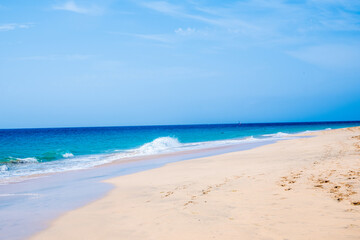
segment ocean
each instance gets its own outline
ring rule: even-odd
[[[307,122],[305,123],[270,123],[236,124],[188,125],[156,126],[112,127],[51,128],[35,129],[6,129],[0,130],[0,183],[4,184],[14,181],[18,181],[21,177],[34,175],[68,171],[90,168],[115,161],[119,161],[133,157],[143,156],[189,150],[202,149],[254,142],[264,142],[289,138],[293,134],[311,131],[357,126],[360,122]]]

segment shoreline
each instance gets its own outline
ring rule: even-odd
[[[90,169],[86,169],[43,175],[23,181],[4,185],[0,185],[0,189],[3,194],[0,199],[0,213],[8,217],[0,220],[0,235],[9,239],[24,239],[47,228],[49,223],[63,214],[86,205],[103,197],[113,188],[113,185],[102,182],[113,177],[126,175],[161,167],[169,163],[194,159],[209,156],[217,155],[229,152],[240,151],[258,147],[267,144],[272,144],[276,140],[266,142],[241,144],[230,147],[220,148],[211,148],[206,151],[202,150],[195,150],[195,152],[176,152],[169,154],[148,156],[149,157],[126,162],[119,162],[106,165],[101,165]],[[40,207],[46,205],[47,209]],[[36,215],[36,220],[32,217]]]
[[[245,137],[208,141],[208,143],[222,141],[245,141],[243,142],[231,143],[222,145],[214,146],[210,146],[198,148],[175,151],[165,152],[161,152],[153,154],[147,154],[135,156],[124,157],[120,157],[116,159],[86,167],[81,168],[60,170],[52,172],[35,173],[28,175],[22,175],[15,177],[7,177],[3,179],[0,179],[0,185],[15,184],[20,182],[43,177],[69,172],[78,171],[82,171],[90,169],[105,167],[111,165],[121,164],[139,161],[148,160],[166,157],[170,157],[178,155],[188,155],[192,154],[197,155],[198,153],[215,152],[208,155],[215,155],[234,151],[238,148],[242,151],[241,146],[244,146],[258,143],[259,145],[268,144],[278,141],[290,139],[305,136],[309,134],[314,132],[331,130],[332,129],[312,130],[307,130],[296,133],[287,134],[279,136],[276,136],[276,133],[271,134],[267,135],[261,135],[268,137],[261,138],[257,138],[253,141],[247,141],[245,140],[254,136],[249,136]],[[108,156],[114,155],[116,153],[112,153]]]
[[[239,143],[228,145],[196,149],[186,150],[154,154],[139,156],[121,158],[108,162],[93,166],[93,167],[62,171],[56,172],[42,173],[29,175],[25,176],[21,176],[14,178],[7,182],[2,180],[0,181],[0,185],[15,184],[22,182],[49,176],[71,172],[77,172],[84,171],[106,167],[131,163],[135,163],[149,160],[153,160],[167,158],[174,158],[182,156],[194,156],[186,159],[190,159],[201,158],[201,156],[210,156],[222,154],[230,152],[239,151],[243,151],[242,147],[243,148],[247,149],[247,146],[257,145],[255,147],[274,143],[275,142],[300,137],[305,134],[294,134],[293,136],[286,138],[282,139],[278,138],[274,139],[266,139],[267,141],[252,142],[244,143]]]
[[[281,141],[248,150],[195,159],[167,164],[162,167],[106,180],[104,182],[113,184],[114,188],[102,198],[75,210],[66,213],[52,222],[49,228],[35,235],[30,239],[58,239],[70,237],[74,239],[114,239],[123,237],[125,239],[208,239],[212,236],[216,239],[234,239],[241,237],[248,239],[259,239],[271,236],[275,238],[286,237],[293,239],[307,239],[303,232],[305,229],[314,231],[315,226],[323,230],[313,233],[319,239],[333,239],[347,233],[347,239],[354,239],[360,235],[359,228],[360,224],[358,200],[359,194],[353,190],[357,185],[348,181],[342,185],[334,180],[325,180],[335,175],[339,178],[341,174],[356,178],[360,172],[359,160],[352,163],[357,155],[356,138],[360,134],[359,127],[315,132],[307,135],[317,135],[312,138],[303,138]],[[293,215],[286,219],[287,211],[299,213],[299,219],[294,219]],[[340,220],[328,219],[323,216],[336,215]],[[304,219],[299,210],[305,210],[308,218]],[[288,227],[294,232],[289,235],[283,231]],[[210,225],[217,231],[206,231]],[[326,211],[330,208],[336,209],[335,213]],[[332,153],[333,149],[339,150],[338,155]],[[341,163],[339,152],[345,160]],[[346,171],[337,176],[336,171]],[[345,193],[341,189],[353,189]],[[256,217],[260,212],[263,218]],[[321,221],[314,223],[313,218]],[[255,191],[260,187],[264,191]],[[179,222],[179,226],[170,225]],[[324,228],[331,226],[334,230]],[[352,170],[356,174],[350,176]],[[269,194],[263,193],[267,189]],[[249,188],[253,185],[254,189]]]

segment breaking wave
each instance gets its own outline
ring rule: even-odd
[[[280,132],[273,134],[265,134],[262,136],[273,137],[284,137],[292,135],[291,134]]]
[[[61,157],[67,158],[71,158],[75,156],[71,153],[65,153],[61,155],[63,156]]]
[[[160,137],[158,138],[157,138],[151,142],[145,144],[140,147],[137,151],[142,154],[154,154],[158,153],[163,152],[172,148],[180,147],[181,145],[177,138],[167,137]]]
[[[252,136],[236,139],[219,140],[211,141],[186,143],[182,143],[176,138],[167,136],[165,137],[159,137],[136,148],[125,150],[118,150],[111,153],[75,156],[70,152],[62,153],[62,160],[44,161],[33,157],[25,158],[13,158],[0,168],[0,181],[2,177],[5,182],[10,181],[8,177],[19,177],[40,174],[52,173],[77,170],[89,168],[117,161],[121,161],[129,158],[143,156],[183,151],[202,149],[207,149],[215,147],[230,146],[238,144],[243,144],[266,141],[272,140],[275,138],[255,138]],[[9,165],[11,169],[6,166],[9,164],[16,164],[13,166]],[[19,163],[28,163],[26,164],[17,164]],[[39,164],[33,164],[39,162]]]
[[[319,130],[307,130],[299,133],[300,134],[304,134],[316,132],[321,131]]]
[[[221,146],[231,145],[259,141],[264,141],[261,139],[255,138],[252,136],[238,139],[219,140],[203,142],[187,143],[181,143],[177,138],[169,137],[159,137],[148,143],[146,143],[139,148],[127,151],[131,155],[137,156],[142,155],[149,155],[163,153],[188,150],[202,149]]]

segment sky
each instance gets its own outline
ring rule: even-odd
[[[360,1],[348,0],[276,0],[206,1],[202,0],[164,1],[118,0],[85,1],[77,0],[1,0],[0,5],[0,128],[103,126],[220,123],[251,122],[278,122],[360,120]]]

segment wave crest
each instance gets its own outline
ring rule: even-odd
[[[250,137],[246,137],[241,140],[245,141],[256,141],[259,139],[252,137],[254,136],[248,136]]]
[[[73,154],[69,152],[68,152],[61,155],[65,158],[70,158],[74,157],[74,154]]]
[[[297,134],[305,134],[309,133],[318,132],[317,130],[308,130],[304,131]]]
[[[145,144],[141,146],[138,150],[139,153],[144,154],[153,154],[162,152],[168,150],[172,148],[180,147],[181,145],[177,138],[167,137],[161,137],[157,138],[151,142]]]
[[[279,132],[275,134],[265,134],[262,136],[277,137],[283,137],[288,136],[291,134],[280,132]]]

